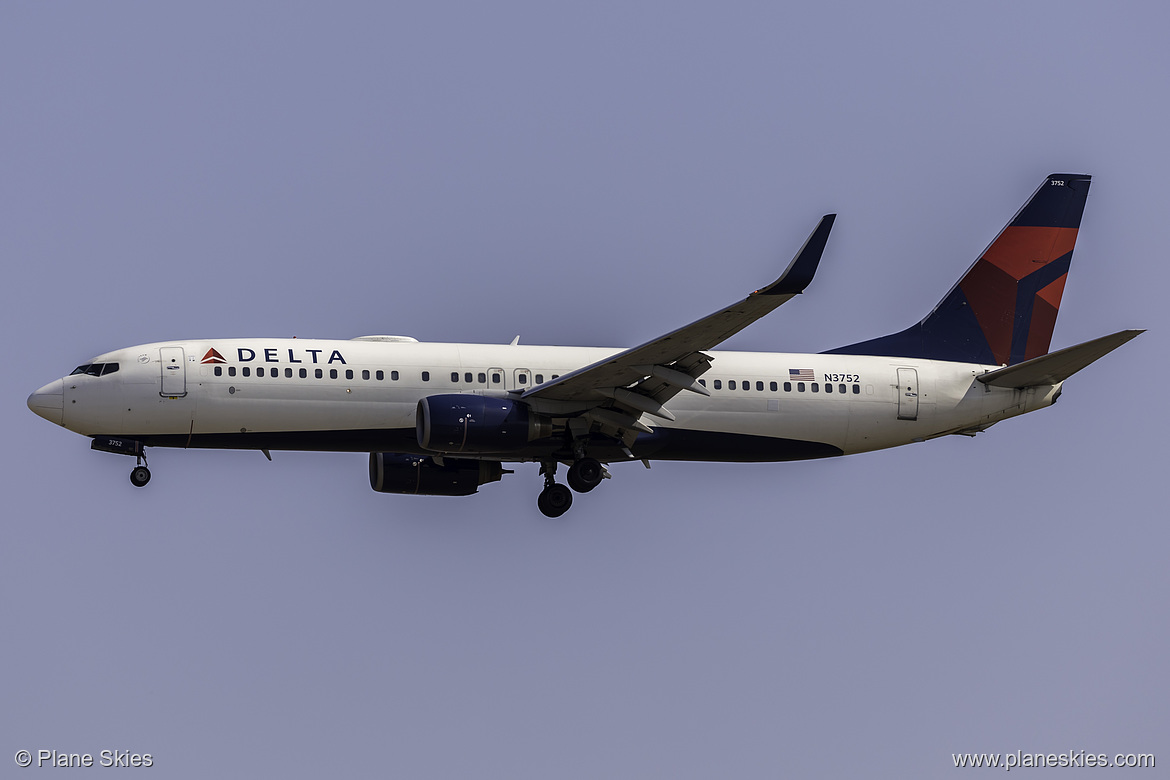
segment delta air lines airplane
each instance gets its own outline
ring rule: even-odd
[[[751,462],[822,458],[882,449],[952,434],[973,435],[1007,418],[1049,406],[1061,395],[1063,380],[1143,332],[1130,329],[1050,353],[1049,347],[1090,183],[1087,175],[1052,174],[935,308],[923,320],[900,332],[813,355],[719,351],[714,347],[804,291],[813,278],[836,215],[824,216],[780,278],[736,304],[630,349],[421,342],[406,336],[365,336],[345,341],[264,338],[169,341],[131,347],[96,356],[28,397],[32,412],[91,439],[93,449],[136,457],[130,481],[140,488],[149,481],[146,447],[255,449],[332,451],[369,452],[369,481],[376,492],[465,496],[508,473],[504,464],[538,462],[544,482],[537,506],[551,518],[567,512],[575,493],[589,492],[609,476],[609,465],[626,461],[677,460]],[[567,486],[555,480],[560,465],[567,466]]]

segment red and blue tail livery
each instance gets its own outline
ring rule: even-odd
[[[902,332],[831,350],[826,354],[880,355],[1001,365],[1012,365],[1047,354],[1089,189],[1090,176],[1079,174],[1051,174],[954,287],[924,320]]]
[[[1007,418],[1053,405],[1068,378],[1142,332],[1129,329],[1048,353],[1090,182],[1088,175],[1051,175],[927,318],[901,332],[817,355],[716,350],[716,346],[809,288],[827,246],[835,215],[825,215],[777,279],[730,306],[629,349],[469,343],[426,343],[407,336],[363,336],[347,341],[266,338],[193,340],[149,343],[101,354],[28,396],[28,406],[41,417],[92,439],[91,448],[137,458],[130,482],[140,488],[150,480],[147,447],[252,449],[337,451],[369,453],[369,485],[379,493],[466,496],[512,472],[505,464],[537,463],[543,483],[536,505],[549,518],[563,515],[578,494],[598,488],[615,464],[636,461],[778,462],[862,453],[951,434],[974,435]],[[567,469],[567,485],[555,477],[560,466]]]

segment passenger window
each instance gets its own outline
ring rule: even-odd
[[[776,381],[771,381],[769,387],[771,392],[776,392],[778,389],[778,385]]]
[[[783,387],[784,391],[787,392],[791,392],[792,390],[792,386],[791,382],[784,382]]]
[[[258,367],[256,371],[257,378],[258,377],[264,377],[265,375],[265,371],[264,367]]]
[[[840,384],[838,388],[839,392],[839,393],[844,394],[848,391],[845,384]]]
[[[722,388],[722,385],[721,380],[716,379],[713,383],[714,389],[718,390]]]
[[[218,365],[214,367],[214,375],[217,376],[222,376],[223,372],[222,367]]]
[[[528,380],[527,379],[527,374],[522,373],[518,375],[518,384],[526,384]]]
[[[859,384],[855,384],[852,386],[852,390],[853,394],[860,394],[860,388]]]
[[[826,383],[825,388],[825,392],[831,394],[833,391],[833,385],[830,383]]]
[[[464,381],[469,384],[473,382],[473,374],[470,372],[465,372],[464,377]]]
[[[236,376],[236,367],[232,366],[231,365],[228,369],[228,374],[231,378],[232,377]]]
[[[329,374],[331,379],[337,379],[338,377],[338,370],[336,369],[330,369],[330,370]]]
[[[370,371],[368,370],[363,370],[362,373],[362,379],[365,380],[369,380],[370,378]]]
[[[306,368],[301,368],[298,373],[300,378],[307,378],[308,374]]]
[[[815,383],[811,383],[811,391],[814,393],[819,392],[819,384],[814,382]]]
[[[497,384],[501,382],[501,375],[497,372],[492,372],[492,383]]]
[[[539,385],[539,384],[543,384],[544,380],[544,378],[542,374],[536,374],[535,377],[535,383]]]
[[[451,372],[451,382],[457,384],[459,381],[459,376],[458,372]]]
[[[728,383],[728,388],[729,390],[733,390],[737,389],[736,380],[729,380]]]
[[[381,381],[383,380],[385,375],[383,370],[377,370],[375,375],[377,381]]]
[[[285,377],[288,378],[292,378],[293,374],[293,372],[291,368],[286,368],[285,371]]]
[[[399,381],[399,372],[396,370],[392,370],[390,375],[392,381]],[[378,373],[378,380],[383,378],[381,370]]]
[[[477,375],[477,379],[478,383],[482,384],[486,384],[487,380],[486,372],[479,372]]]
[[[315,378],[319,379],[323,378],[323,370],[319,368],[318,368],[314,370],[314,374]]]
[[[352,380],[354,377],[354,373],[351,369],[347,369],[345,374],[345,378],[348,380]]]
[[[805,383],[801,382],[797,382],[797,391],[800,392],[804,392],[805,390]]]
[[[250,376],[250,368],[246,366],[241,369],[241,373],[243,377],[247,377]]]
[[[429,371],[424,371],[421,373],[421,377],[422,381],[427,382],[430,380],[430,375]]]
[[[551,380],[554,381],[558,379],[560,375],[554,374],[551,376]]]
[[[704,379],[698,379],[699,384],[704,387],[706,387],[706,380]]]

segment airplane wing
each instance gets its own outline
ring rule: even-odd
[[[674,416],[662,405],[683,389],[709,395],[708,391],[695,380],[709,368],[711,358],[702,352],[714,347],[802,292],[813,279],[836,215],[825,215],[782,275],[769,285],[752,293],[743,300],[665,335],[534,387],[523,393],[520,397],[538,407],[544,402],[575,402],[589,409],[586,413],[607,432],[622,437],[631,430],[651,430],[637,419],[645,413],[671,420]]]

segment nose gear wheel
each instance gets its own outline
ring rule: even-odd
[[[151,477],[151,473],[146,466],[141,465],[134,468],[130,474],[130,482],[136,487],[144,487],[149,481]]]

